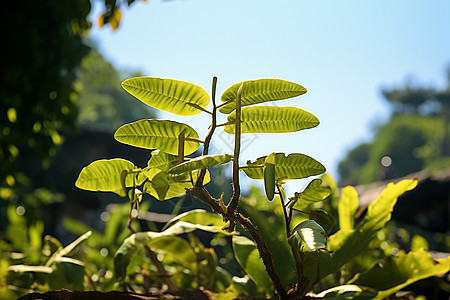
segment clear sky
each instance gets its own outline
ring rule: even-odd
[[[245,137],[248,142],[241,155],[242,162],[275,152],[298,152],[310,155],[324,164],[332,175],[337,175],[337,164],[349,149],[361,142],[370,140],[373,127],[389,117],[389,110],[380,93],[380,87],[402,86],[408,79],[423,85],[445,86],[446,67],[450,65],[450,1],[377,0],[357,1],[247,0],[179,0],[165,1],[151,0],[123,10],[122,24],[115,33],[109,28],[93,28],[91,36],[98,44],[102,54],[120,69],[142,70],[145,75],[187,81],[197,84],[210,93],[212,76],[218,76],[218,95],[234,83],[259,78],[280,78],[301,84],[308,89],[308,93],[295,99],[276,102],[280,106],[297,106],[315,114],[322,122],[316,128],[290,134],[263,134]],[[159,118],[176,120],[191,124],[203,138],[211,118],[204,113],[193,117],[182,117],[162,112]],[[232,153],[226,134],[222,130],[214,140],[218,152]],[[93,17],[98,17],[99,11],[96,7],[93,11]]]

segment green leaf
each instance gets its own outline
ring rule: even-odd
[[[338,204],[338,209],[339,225],[340,229],[345,230],[350,230],[354,228],[354,216],[358,209],[359,205],[358,195],[355,189],[351,186],[347,186],[342,189],[341,199]]]
[[[288,239],[289,244],[293,246],[296,250],[302,253],[307,252],[314,252],[326,248],[326,233],[324,229],[318,223],[313,220],[306,220],[297,225],[293,230],[292,234]]]
[[[210,98],[206,91],[200,87],[191,83],[169,79],[164,79],[153,77],[137,77],[125,80],[122,84],[122,87],[128,92],[146,104],[157,109],[180,115],[194,115],[202,112],[202,108],[206,107],[209,104]]]
[[[152,180],[154,176],[162,171],[167,171],[178,163],[178,156],[169,154],[159,150],[155,150],[151,152],[151,158],[149,159],[147,168],[144,168],[142,172],[150,180]]]
[[[355,285],[344,285],[340,286],[334,287],[317,294],[320,299],[327,299],[334,300],[343,299],[366,300],[373,299],[377,295],[377,291],[373,289],[367,287]]]
[[[301,193],[294,193],[294,197],[290,198],[291,202],[291,207],[301,210],[307,208],[310,204],[322,201],[326,199],[331,193],[331,188],[322,186],[322,179],[313,179],[308,185]]]
[[[169,221],[164,227],[164,229],[168,228],[181,221],[193,224],[208,226],[224,227],[226,224],[221,216],[201,209],[195,209],[178,215]],[[223,233],[228,234],[230,233],[224,230]]]
[[[272,282],[270,278],[266,273],[264,264],[259,255],[255,242],[251,240],[244,236],[232,236],[232,242],[234,251],[236,259],[249,276],[255,283],[258,287],[262,289],[267,295],[271,295],[273,292],[273,287]]]
[[[325,167],[317,161],[306,155],[298,153],[291,153],[286,157],[284,153],[275,153],[275,176],[277,181],[288,179],[300,179],[315,175],[323,174],[326,170]],[[263,172],[266,155],[257,159],[253,162],[247,161],[247,167],[242,167],[247,176],[253,179],[263,179],[264,177]]]
[[[318,126],[320,122],[314,115],[302,109],[294,107],[259,106],[241,108],[241,133],[280,133],[293,132]],[[224,129],[226,133],[234,134],[235,130],[234,123],[236,119],[236,115],[234,111],[227,118],[228,122]]]
[[[170,174],[164,171],[162,171],[157,174],[149,181],[144,184],[143,192],[150,194],[156,198],[161,201],[171,199],[178,196],[182,195],[186,193],[186,189],[192,188],[192,183],[189,174],[185,174],[176,176]],[[205,177],[204,176],[203,184],[207,184],[210,180],[210,175],[208,170]],[[198,172],[194,171],[192,174],[192,179],[195,183],[197,176]]]
[[[367,213],[363,221],[356,226],[355,229],[347,230],[340,230],[329,237],[328,244],[328,251],[333,252],[333,264],[325,265],[321,265],[321,269],[320,273],[322,277],[337,271],[345,264],[353,258],[365,251],[372,240],[376,232],[383,228],[388,221],[390,220],[393,208],[399,196],[405,192],[414,188],[417,184],[417,179],[411,180],[403,180],[396,184],[390,182],[385,189],[376,200],[370,203],[368,207]]]
[[[236,103],[237,92],[241,84],[244,83],[241,98],[242,102],[242,106],[245,106],[270,101],[286,99],[298,96],[306,93],[306,89],[301,85],[288,81],[277,79],[260,79],[258,80],[248,81],[237,83],[230,87],[221,95],[221,102],[225,102],[232,101],[219,108],[220,113],[230,114],[235,109]]]
[[[117,158],[108,160],[106,159],[95,161],[82,169],[76,182],[75,186],[81,189],[92,191],[110,191],[114,192],[123,189],[122,178],[123,171],[131,171],[135,169],[135,167],[133,163],[124,159]],[[132,177],[127,176],[126,181],[126,186],[128,187],[133,186]]]
[[[364,273],[356,275],[350,282],[359,285],[369,286],[378,290],[378,296],[374,299],[383,299],[416,281],[429,277],[447,273],[450,269],[450,257],[440,260],[434,261],[429,253],[423,249],[416,251],[410,252],[406,255],[403,251],[393,257],[388,257],[382,265],[376,265],[370,270]]]
[[[333,216],[326,211],[324,210],[318,209],[320,210],[311,210],[309,213],[309,219],[315,221],[325,229],[327,235],[331,232],[334,226],[335,222],[335,220]]]
[[[183,173],[189,171],[197,170],[217,165],[224,164],[232,160],[232,156],[227,154],[222,155],[205,155],[197,157],[185,162],[175,166],[167,171],[171,174],[178,174]]]
[[[147,243],[147,244],[151,249],[160,251],[169,256],[176,262],[193,271],[194,275],[196,270],[197,257],[195,253],[192,248],[186,240],[180,237],[176,236],[161,236],[161,237],[154,239]]]
[[[53,263],[57,262],[62,261],[63,256],[68,255],[73,249],[92,235],[92,231],[89,231],[82,235],[73,242],[66,246],[66,247],[58,249],[49,259],[46,263],[45,266],[50,267]]]
[[[21,265],[12,265],[8,267],[8,271],[20,273],[27,272],[45,273],[49,274],[53,272],[54,271],[53,268],[44,266],[39,266]]]
[[[162,237],[179,235],[191,232],[195,230],[202,230],[214,233],[221,232],[223,231],[218,227],[212,226],[207,226],[187,223],[185,222],[177,222],[176,224],[161,232],[155,232],[151,231],[145,232],[139,232],[132,235],[125,239],[115,254],[114,261],[114,269],[116,275],[119,280],[123,280],[126,275],[126,269],[132,257],[139,246],[145,244]]]
[[[169,154],[177,155],[178,151],[178,138],[180,133],[184,131],[185,139],[184,155],[188,155],[194,152],[199,148],[198,135],[196,131],[188,125],[168,120],[147,119],[138,121],[121,126],[116,132],[114,136],[117,141],[129,145],[146,149],[159,149]]]

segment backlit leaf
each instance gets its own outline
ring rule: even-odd
[[[308,185],[302,192],[294,194],[294,197],[290,198],[291,202],[291,207],[302,210],[309,206],[310,204],[321,201],[325,200],[331,193],[331,189],[327,187],[322,186],[322,179],[313,179]]]
[[[318,223],[313,220],[306,220],[297,225],[293,230],[291,235],[288,240],[291,245],[297,250],[302,253],[305,252],[312,252],[317,251],[320,249],[326,249],[326,232]]]
[[[434,261],[428,252],[422,248],[418,250],[410,252],[406,254],[402,251],[394,257],[388,257],[382,265],[376,265],[370,270],[362,274],[358,274],[349,283],[371,287],[378,290],[378,295],[373,299],[385,299],[390,295],[396,292],[414,282],[429,277],[447,273],[450,269],[450,257],[436,261]]]
[[[314,115],[302,109],[294,107],[259,106],[241,108],[241,133],[280,133],[293,132],[318,126],[320,122]],[[233,111],[227,118],[229,125],[226,125],[224,129],[226,133],[234,134],[235,130],[234,124],[236,117]]]
[[[202,112],[201,108],[206,107],[211,99],[204,89],[191,83],[170,79],[164,79],[153,77],[137,77],[125,80],[122,84],[122,87],[128,92],[149,106],[165,111],[180,115],[194,115]]]
[[[171,174],[179,174],[187,171],[191,171],[205,168],[226,163],[232,160],[232,156],[227,154],[223,155],[206,155],[197,157],[182,163],[171,168],[171,169],[167,171]]]
[[[243,82],[244,84],[241,98],[242,106],[245,106],[270,101],[292,98],[306,93],[306,89],[301,85],[288,81],[277,79],[261,79],[257,80],[252,80]],[[222,113],[228,114],[235,110],[236,102],[237,92],[242,82],[235,84],[227,89],[221,96],[221,101],[224,102],[231,101],[231,102],[218,109]]]
[[[186,194],[186,189],[192,188],[192,183],[189,174],[177,175],[172,175],[164,171],[162,171],[157,174],[149,181],[144,184],[144,192],[149,194],[161,201],[170,199],[179,196]],[[204,186],[210,181],[210,175],[208,170],[203,181]],[[192,178],[193,182],[196,182],[198,172],[194,171],[192,174]]]
[[[177,155],[178,151],[178,138],[180,133],[184,131],[185,138],[184,155],[188,155],[196,151],[199,147],[198,136],[197,132],[188,125],[168,120],[147,119],[138,121],[121,126],[116,132],[114,136],[116,140],[122,143],[133,146],[148,149],[159,149],[170,154]]]
[[[143,174],[151,181],[155,175],[162,171],[167,171],[178,163],[178,158],[176,155],[172,155],[159,150],[156,150],[151,152],[151,157],[148,162],[147,167],[142,170]]]
[[[350,230],[354,228],[354,216],[358,209],[359,205],[358,195],[355,189],[351,186],[347,186],[342,189],[341,198],[338,204],[339,227],[343,230]]]
[[[275,153],[275,176],[276,180],[293,179],[300,179],[315,175],[323,174],[326,170],[325,168],[321,163],[306,155],[298,153],[291,153],[286,157],[284,153]],[[257,159],[253,162],[248,161],[247,164],[248,167],[244,167],[243,170],[247,176],[253,179],[263,179],[264,177],[263,172],[266,155]]]
[[[75,184],[78,188],[91,191],[110,191],[115,192],[123,188],[121,178],[123,170],[124,172],[135,170],[134,164],[124,159],[117,158],[108,160],[106,159],[95,161],[82,169]],[[131,176],[126,176],[126,186],[129,187],[133,185],[132,178]]]
[[[329,237],[328,244],[328,251],[333,252],[333,264],[321,265],[321,276],[336,272],[345,264],[353,258],[366,250],[373,238],[374,234],[384,227],[386,223],[390,220],[394,205],[401,194],[414,188],[417,184],[417,179],[411,180],[403,180],[395,184],[393,183],[388,184],[384,191],[378,196],[376,200],[370,203],[366,214],[363,220],[354,229],[340,230]]]

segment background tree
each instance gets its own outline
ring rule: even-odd
[[[406,85],[405,87],[389,88],[382,89],[382,93],[385,99],[392,107],[392,116],[388,122],[376,129],[374,140],[370,143],[361,144],[350,150],[344,159],[339,163],[338,170],[342,183],[362,184],[380,180],[400,177],[424,169],[442,169],[450,166],[450,144],[449,130],[450,108],[450,67],[448,73],[448,85],[446,89],[442,90],[426,87]]]
[[[137,100],[134,102],[132,97],[122,89],[121,84],[123,79],[119,73],[112,64],[107,61],[97,52],[93,51],[83,59],[78,77],[77,85],[80,89],[79,100],[79,113],[77,119],[77,124],[83,128],[98,128],[113,132],[124,123],[144,118],[154,118],[156,115],[155,110]],[[127,77],[141,75],[138,73],[126,75]]]
[[[0,70],[0,166],[0,197],[4,199],[9,197],[21,177],[16,174],[16,165],[23,147],[30,147],[37,155],[39,160],[48,165],[49,158],[55,155],[57,146],[64,142],[59,131],[63,129],[74,129],[78,111],[79,91],[74,83],[77,70],[82,60],[90,51],[86,38],[91,25],[88,19],[92,3],[88,0],[53,1],[44,0],[31,2],[15,1],[5,3],[0,13],[0,23],[5,35],[5,42]],[[120,8],[132,4],[134,0],[123,1],[117,0],[104,0],[104,12],[100,17],[103,24],[109,23],[116,29],[120,21]]]

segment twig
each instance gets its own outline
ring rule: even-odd
[[[209,147],[212,137],[217,126],[217,109],[215,100],[216,96],[217,78],[216,76],[213,77],[212,86],[212,101],[213,109],[211,114],[212,118],[212,121],[210,129],[205,139],[203,149],[203,155],[207,155],[209,151]],[[198,186],[202,186],[203,184],[203,180],[207,169],[205,168],[206,169],[201,169],[197,178],[196,184],[194,185]]]
[[[241,97],[243,86],[243,84],[241,84],[237,92],[236,102],[235,131],[234,157],[233,160],[233,176],[232,180],[233,190],[233,195],[227,207],[228,214],[234,214],[238,206],[239,202],[240,193],[239,170],[240,172],[239,163],[240,148],[241,134]],[[230,231],[234,231],[234,223],[233,220],[230,224]]]

